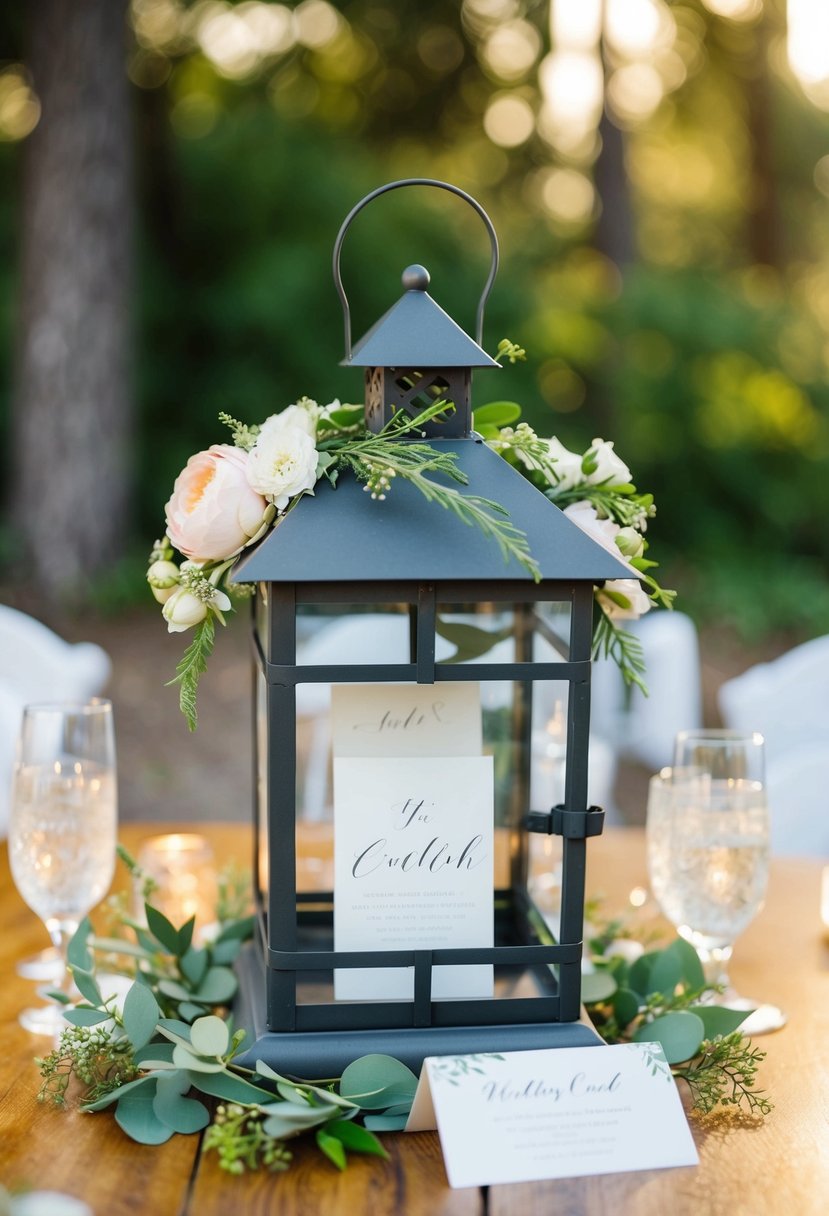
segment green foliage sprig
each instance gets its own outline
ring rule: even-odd
[[[718,1107],[741,1107],[751,1115],[766,1116],[773,1106],[763,1091],[756,1087],[756,1073],[766,1054],[755,1048],[738,1028],[749,1014],[706,1001],[721,989],[707,982],[698,956],[692,946],[680,937],[664,948],[648,950],[631,962],[619,954],[606,953],[622,923],[618,922],[593,942],[595,971],[583,978],[583,1001],[598,1032],[608,1042],[660,1043],[675,1078],[688,1084],[695,1112],[708,1115]]]

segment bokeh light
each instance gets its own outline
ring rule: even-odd
[[[0,70],[0,141],[16,141],[25,138],[36,126],[40,117],[40,103],[32,88],[25,68],[19,64],[12,64]]]
[[[535,116],[532,107],[523,96],[513,93],[501,93],[494,96],[486,110],[484,117],[484,130],[492,142],[502,147],[516,147],[528,140],[535,130]]]

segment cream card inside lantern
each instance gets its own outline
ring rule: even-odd
[[[481,756],[481,712],[478,686],[472,682],[436,686],[336,686],[333,692],[335,867],[334,904],[335,947],[338,951],[488,947],[494,943],[493,902],[494,796],[492,756]],[[336,969],[334,994],[338,1000],[413,999],[413,968],[358,968]],[[492,997],[493,967],[483,964],[433,968],[432,999]]]

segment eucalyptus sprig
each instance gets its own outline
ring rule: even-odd
[[[679,937],[664,949],[647,950],[630,963],[622,954],[610,952],[611,940],[606,933],[601,941],[593,940],[595,971],[584,977],[582,997],[598,1033],[608,1042],[660,1043],[675,1079],[688,1083],[695,1112],[706,1115],[718,1107],[740,1107],[755,1115],[767,1116],[773,1106],[763,1091],[756,1087],[756,1073],[766,1054],[756,1049],[739,1029],[749,1012],[711,1003],[711,996],[720,992],[718,985],[707,982],[698,956],[691,945]]]

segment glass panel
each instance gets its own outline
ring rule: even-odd
[[[361,664],[407,663],[411,661],[409,607],[403,604],[367,605],[306,605],[297,607],[297,666],[311,666]]]

